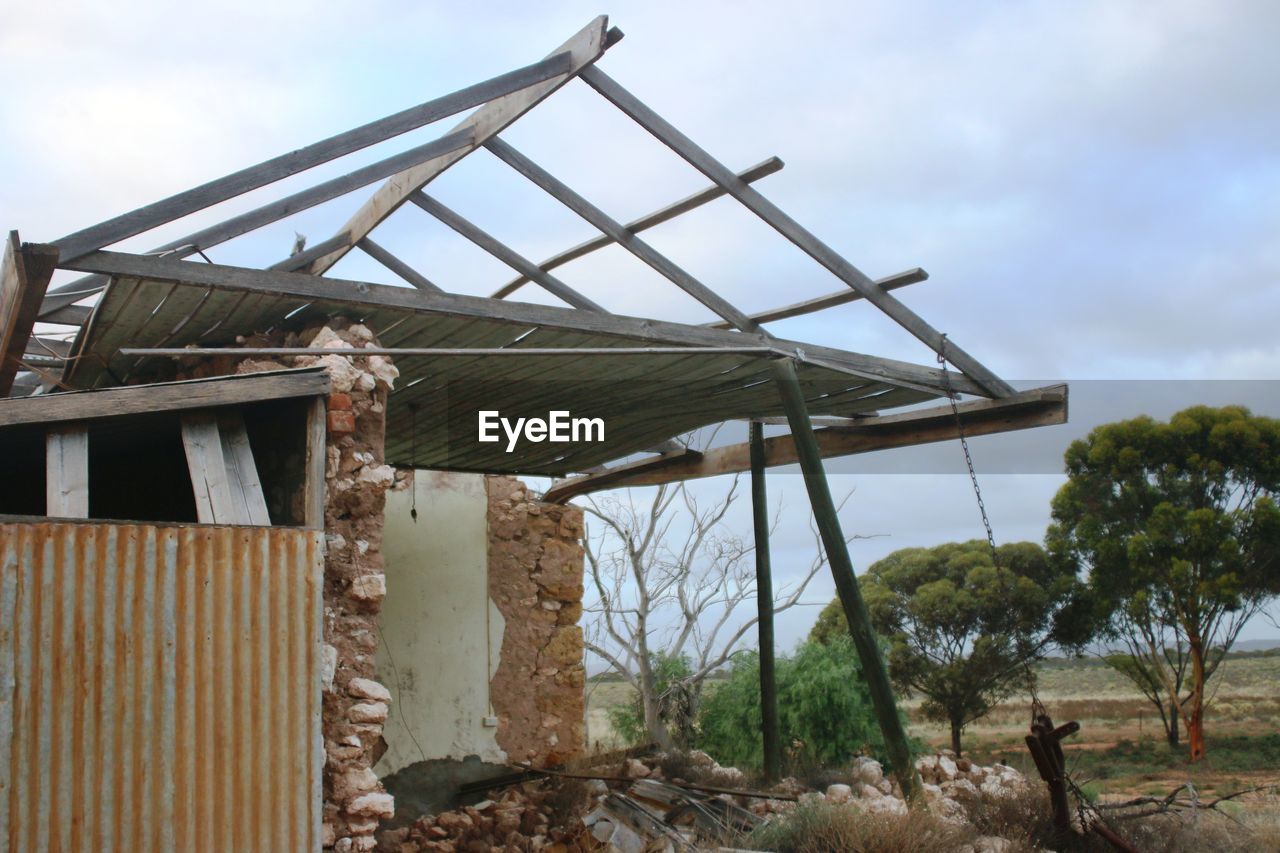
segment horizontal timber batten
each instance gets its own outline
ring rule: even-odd
[[[309,368],[246,375],[43,395],[0,400],[0,426],[89,420],[166,411],[178,411],[311,396],[321,396],[330,392],[329,376],[318,368]]]

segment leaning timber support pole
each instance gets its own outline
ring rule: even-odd
[[[753,421],[750,425],[751,477],[757,588],[760,693],[761,701],[764,775],[770,783],[780,778],[781,751],[775,671],[775,655],[773,597],[769,543],[769,526],[765,474],[765,455],[763,439],[763,424]]]
[[[902,725],[886,668],[856,578],[793,361],[789,359],[780,359],[774,362],[775,377],[788,419],[814,516],[838,593],[871,695],[874,707],[894,773],[907,801],[914,807],[924,808],[920,778],[912,761],[905,731]]]

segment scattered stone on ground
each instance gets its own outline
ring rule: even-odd
[[[854,760],[843,780],[828,785],[821,791],[811,790],[792,776],[767,789],[756,788],[738,768],[723,767],[704,752],[694,750],[671,760],[664,754],[628,758],[590,770],[613,780],[539,779],[491,791],[483,802],[418,820],[414,825],[380,833],[378,849],[384,853],[420,853],[424,851],[545,851],[549,853],[619,850],[638,840],[643,844],[649,841],[612,825],[600,807],[608,797],[626,794],[639,779],[778,794],[779,799],[720,794],[720,798],[765,819],[792,811],[800,803],[837,805],[874,814],[907,815],[908,807],[878,761],[863,757]],[[931,815],[960,825],[966,821],[965,794],[1010,798],[1023,792],[1029,783],[1017,770],[1002,764],[983,767],[945,751],[917,759]],[[1003,853],[1012,846],[1006,839],[984,835],[971,843],[964,853]],[[665,779],[664,767],[690,777]]]

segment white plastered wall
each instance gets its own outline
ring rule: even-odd
[[[422,760],[459,759],[474,755],[487,762],[505,763],[506,757],[496,744],[488,682],[496,669],[503,635],[503,618],[488,598],[488,503],[483,475],[417,470],[412,488],[387,493],[383,547],[387,589],[379,619],[382,635],[377,654],[377,677],[392,692],[392,706],[384,732],[388,748],[375,769],[383,777]],[[416,500],[417,520],[411,516]]]

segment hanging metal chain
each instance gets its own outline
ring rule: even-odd
[[[990,522],[968,443],[964,425],[958,409],[958,396],[952,384],[946,355],[947,337],[943,332],[937,360],[941,367],[943,384],[951,407],[957,432],[986,535],[987,541],[991,554],[993,567],[998,571],[1001,566],[992,526]],[[1031,700],[1031,716],[1033,721],[1040,715],[1046,714],[1046,710],[1037,693],[1035,673],[1030,664],[1030,656],[1023,647],[1023,666],[1027,686]]]
[[[958,396],[952,385],[946,355],[947,336],[944,332],[941,337],[941,344],[936,360],[941,366],[943,384],[952,410],[958,435],[984,527],[994,566],[999,566],[997,550],[993,533],[968,444],[963,422],[958,409]]]

